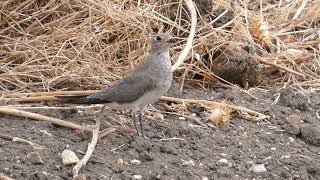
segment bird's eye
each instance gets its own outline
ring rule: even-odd
[[[159,41],[163,40],[162,39],[160,36],[156,36],[156,40]]]

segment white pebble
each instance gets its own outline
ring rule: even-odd
[[[79,159],[73,151],[68,150],[64,150],[61,154],[61,157],[64,165],[68,165],[75,164],[79,161]]]
[[[292,142],[295,140],[294,138],[290,137],[289,136],[289,141]]]
[[[208,177],[203,176],[201,180],[209,180]]]
[[[141,161],[136,159],[132,159],[134,160],[130,160],[130,163],[134,165],[138,165],[141,164]]]
[[[277,148],[273,147],[272,146],[271,151],[275,151],[276,149]]]
[[[179,117],[179,120],[185,120],[187,118],[183,117]]]
[[[228,160],[226,159],[221,159],[217,162],[221,163],[228,164]]]
[[[142,175],[133,175],[133,177],[132,177],[134,180],[138,180],[142,179]]]
[[[225,157],[226,156],[229,154],[221,153],[221,156]]]
[[[264,164],[253,164],[251,168],[250,169],[253,173],[257,174],[262,173],[267,171]]]
[[[194,117],[198,115],[196,113],[192,113],[193,118]]]
[[[181,165],[185,167],[186,166],[195,166],[195,163],[191,160],[188,161],[182,160],[182,164]]]

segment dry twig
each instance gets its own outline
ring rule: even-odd
[[[208,106],[215,107],[223,106],[229,109],[239,111],[244,112],[257,117],[255,120],[259,120],[268,118],[269,117],[263,114],[244,107],[237,106],[224,103],[223,104],[221,103],[204,100],[186,99],[181,99],[179,98],[162,96],[160,99],[160,100],[177,103],[192,104],[197,104],[204,105]]]
[[[94,128],[92,132],[93,133],[91,142],[88,146],[87,150],[84,156],[73,168],[72,173],[73,171],[73,176],[74,178],[78,176],[79,171],[82,167],[86,165],[86,164],[90,158],[94,150],[98,140],[99,136],[99,132],[101,120],[100,120],[103,114],[106,107],[105,104],[102,108],[100,113],[97,119],[96,118],[96,123]]]
[[[195,36],[196,31],[197,19],[197,15],[196,10],[194,4],[192,0],[184,0],[189,10],[191,18],[191,26],[188,39],[187,38],[187,42],[185,46],[185,47],[179,56],[177,61],[172,67],[172,71],[175,71],[185,60],[188,55],[188,54],[192,48],[193,40]]]
[[[10,135],[0,134],[0,138],[11,141],[16,142],[27,144],[32,146],[34,150],[35,149],[36,151],[36,149],[39,150],[37,149],[41,150],[45,147],[43,146],[42,146],[27,140],[21,138],[9,136]]]
[[[26,118],[28,118],[41,121],[47,121],[60,126],[78,130],[80,130],[92,132],[92,129],[82,125],[80,125],[70,122],[59,119],[46,116],[34,113],[24,111],[11,108],[0,108],[0,113],[15,116]]]

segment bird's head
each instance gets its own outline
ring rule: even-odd
[[[159,33],[161,34],[157,34],[152,40],[152,51],[163,50],[168,50],[172,45],[173,44],[177,41],[175,39],[172,35],[165,33]]]

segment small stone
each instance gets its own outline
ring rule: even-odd
[[[204,176],[200,179],[203,180],[209,180],[209,178]]]
[[[289,116],[288,117],[286,123],[287,123],[286,126],[286,130],[289,134],[296,135],[300,134],[301,130],[301,120],[299,116],[295,115],[291,115]]]
[[[271,151],[275,151],[277,149],[275,147],[271,147]]]
[[[186,161],[182,159],[182,163],[180,164],[184,167],[189,166],[195,166],[195,164],[192,160]]]
[[[118,167],[119,166],[123,166],[124,165],[124,161],[122,159],[118,159],[116,163]]]
[[[295,139],[291,137],[287,138],[289,139],[289,142],[293,142]]]
[[[12,170],[6,167],[4,169],[3,167],[3,172],[5,172],[7,174],[11,174],[12,172]]]
[[[267,171],[264,164],[253,164],[251,168],[250,169],[253,173],[257,174],[262,173]]]
[[[74,179],[71,180],[86,180],[86,176],[82,174],[78,175],[72,178]]]
[[[32,164],[37,165],[41,165],[45,164],[41,158],[38,152],[33,152],[29,153],[27,156],[26,155],[27,159],[29,159]]]
[[[187,118],[183,117],[179,117],[179,120],[185,120]]]
[[[0,176],[0,180],[15,180],[7,176],[1,175]]]
[[[142,179],[142,175],[133,175],[132,178],[134,180],[138,180]]]
[[[229,154],[221,153],[221,156],[224,157],[228,155]]]
[[[141,161],[140,161],[136,159],[132,159],[134,160],[130,160],[130,163],[134,165],[138,165],[141,164]]]
[[[226,159],[221,159],[217,162],[221,163],[228,164],[228,160]]]
[[[161,174],[157,174],[155,178],[157,179],[161,179]]]
[[[75,164],[80,161],[79,160],[79,159],[73,151],[68,150],[64,150],[61,154],[62,160],[64,165],[70,165]]]

